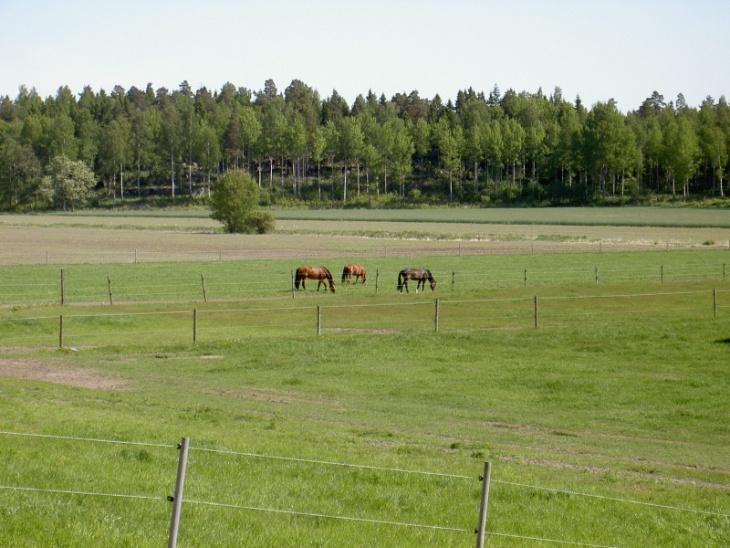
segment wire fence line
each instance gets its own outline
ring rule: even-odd
[[[399,521],[299,511],[294,510],[249,506],[212,501],[208,501],[185,498],[182,502],[186,504],[261,512],[306,517],[372,524],[471,534],[473,530],[442,525],[423,524]],[[118,498],[124,499],[147,500],[158,502],[169,502],[169,497],[145,495],[99,492],[45,488],[11,485],[0,485],[0,490],[83,496]],[[539,542],[546,542],[564,545],[574,545],[601,548],[616,548],[609,545],[595,544],[540,537],[493,531],[487,531],[485,535],[514,538]]]
[[[208,501],[203,501],[192,499],[185,499],[184,502],[191,504],[205,505],[253,511],[310,517],[377,524],[416,528],[439,530],[468,533],[473,533],[469,529],[438,525],[422,524],[398,521],[346,516],[282,509],[258,507]]]
[[[100,276],[93,279],[87,276],[62,278],[46,282],[30,283],[26,280],[0,277],[0,284],[5,290],[0,296],[8,304],[47,302],[55,300],[62,302],[108,301],[112,304],[112,292],[117,303],[137,302],[146,298],[163,302],[193,300],[216,300],[239,296],[294,295],[292,271],[277,271],[264,279],[248,279],[242,282],[234,281],[215,275],[206,277],[204,273],[192,274],[180,277],[165,276],[165,283],[148,282],[153,273],[146,276],[125,276],[114,278]],[[548,281],[553,285],[556,281],[594,283],[628,280],[656,280],[660,282],[685,279],[720,279],[725,281],[727,277],[726,263],[689,263],[677,265],[655,265],[621,269],[613,267],[600,268],[596,265],[590,268],[538,269],[515,269],[509,272],[502,270],[491,272],[434,271],[442,282],[453,290],[457,287],[467,289],[496,287],[539,286]],[[376,270],[376,278],[396,276],[397,270]],[[375,286],[376,294],[383,284],[376,281]],[[166,288],[170,291],[145,291]]]
[[[190,450],[207,453],[238,456],[246,458],[273,460],[288,462],[378,471],[403,474],[409,474],[461,480],[476,480],[477,476],[430,471],[408,468],[382,466],[347,462],[254,452],[239,451],[221,448],[201,447],[191,445]],[[730,517],[730,513],[721,512],[663,504],[626,498],[582,492],[569,489],[549,487],[545,486],[492,478],[492,483],[514,486],[534,490],[538,490],[623,503],[691,513]],[[141,446],[175,449],[177,445],[152,442],[118,440],[101,438],[26,432],[0,431],[0,435],[95,443]]]
[[[368,303],[298,305],[270,307],[208,307],[172,310],[83,313],[60,314],[56,316],[0,317],[0,328],[6,325],[0,347],[23,343],[49,343],[56,338],[59,348],[67,346],[116,344],[128,336],[143,335],[139,342],[155,335],[164,335],[167,341],[198,343],[202,333],[208,341],[229,340],[233,333],[239,336],[279,336],[281,331],[290,332],[294,320],[300,326],[310,323],[315,334],[383,330],[401,331],[406,320],[410,328],[456,331],[480,331],[504,328],[529,329],[546,328],[561,329],[580,324],[634,321],[638,318],[650,319],[669,312],[676,314],[680,311],[688,317],[718,321],[726,319],[725,291],[706,290],[668,291],[587,295],[561,295],[484,299],[426,299]],[[347,314],[348,310],[378,309],[383,307],[400,310],[387,315]],[[142,320],[175,316],[180,319],[162,326]],[[590,300],[604,302],[599,307],[577,308],[566,303],[581,303]],[[416,306],[422,310],[415,316],[404,311]],[[645,299],[669,299],[648,303]],[[306,336],[308,332],[299,330],[298,336]],[[95,320],[106,321],[104,325],[95,324]],[[698,295],[707,295],[708,299],[697,299]],[[638,308],[633,301],[644,301]],[[127,321],[135,318],[140,318],[139,322]],[[559,306],[549,303],[565,303]]]
[[[159,496],[132,494],[109,493],[86,491],[61,489],[41,488],[25,486],[0,485],[0,490],[8,490],[34,492],[90,496],[107,497],[133,499],[161,501],[168,500],[163,496]]]

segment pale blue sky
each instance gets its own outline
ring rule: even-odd
[[[571,100],[579,93],[586,104],[614,97],[622,110],[633,109],[656,88],[669,100],[682,90],[690,104],[697,104],[706,96],[730,95],[730,0],[540,1],[371,1],[349,2],[344,0],[274,1],[178,0],[174,1],[0,0],[0,95],[16,96],[19,85],[35,86],[44,97],[65,83],[76,93],[85,85],[110,90],[115,84],[174,88],[186,78],[195,89],[201,85],[219,89],[226,80],[258,91],[270,76],[282,91],[291,80],[298,77],[327,97],[335,87],[348,101],[371,88],[380,95],[416,89],[426,98],[438,93],[446,100],[468,86],[488,92],[496,82],[500,88],[535,91],[540,85],[548,94],[557,84]]]

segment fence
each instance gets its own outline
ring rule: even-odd
[[[41,440],[112,445],[139,446],[164,450],[179,450],[174,495],[121,493],[92,491],[82,489],[63,489],[25,485],[0,485],[0,490],[52,495],[68,495],[84,497],[110,497],[129,500],[140,500],[172,503],[170,523],[168,530],[168,547],[175,547],[182,520],[182,510],[184,504],[244,511],[373,524],[392,527],[430,530],[436,532],[476,535],[476,547],[483,547],[485,537],[492,536],[555,544],[588,546],[600,548],[609,548],[604,544],[590,542],[550,538],[539,535],[529,535],[488,529],[487,524],[490,484],[522,490],[549,492],[619,504],[641,506],[659,511],[667,511],[725,518],[730,518],[730,513],[718,511],[678,506],[603,494],[582,492],[571,489],[550,487],[506,480],[491,477],[492,465],[485,461],[483,474],[478,477],[481,494],[475,530],[465,526],[437,524],[325,513],[286,508],[266,507],[228,502],[186,498],[184,492],[189,452],[263,461],[275,461],[292,465],[309,465],[354,470],[364,470],[380,474],[410,475],[458,481],[474,481],[475,477],[457,474],[334,461],[301,457],[195,446],[184,436],[178,445],[60,435],[7,431],[0,431],[0,436]]]
[[[485,299],[422,299],[410,301],[352,304],[219,308],[214,307],[142,312],[75,313],[56,315],[18,317],[0,320],[3,346],[47,346],[56,341],[58,347],[77,347],[120,344],[184,344],[236,340],[245,337],[303,336],[341,333],[394,334],[417,330],[439,332],[470,332],[488,330],[519,330],[545,328],[576,328],[613,323],[662,321],[669,316],[682,320],[722,319],[730,305],[725,295],[730,291],[714,289],[708,290],[678,291],[616,294],[556,295]]]
[[[295,297],[300,293],[294,289],[293,271],[273,271],[264,280],[241,276],[241,281],[232,281],[230,275],[191,272],[180,275],[165,274],[164,283],[151,272],[146,276],[130,275],[114,277],[109,274],[89,276],[79,275],[64,268],[54,272],[47,272],[37,281],[8,277],[0,278],[0,304],[12,305],[29,304],[118,304],[142,302],[200,302],[247,299]],[[439,288],[454,290],[470,290],[527,287],[543,287],[557,284],[596,285],[634,281],[662,284],[666,282],[694,280],[714,280],[726,282],[730,274],[726,263],[687,263],[667,265],[662,264],[636,268],[600,267],[596,265],[567,269],[555,269],[523,268],[488,272],[434,271]],[[370,275],[369,286],[346,286],[348,291],[381,293],[394,290],[398,270],[376,268]]]

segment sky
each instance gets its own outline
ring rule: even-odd
[[[86,85],[109,90],[116,85],[176,89],[184,79],[194,88],[219,89],[226,81],[257,91],[271,77],[282,92],[293,79],[300,79],[328,97],[334,88],[350,102],[370,89],[387,96],[416,89],[423,98],[439,94],[444,101],[469,87],[488,93],[496,83],[502,90],[535,91],[540,87],[549,95],[557,85],[570,100],[578,94],[587,106],[614,97],[622,111],[633,110],[656,89],[669,101],[682,92],[690,105],[697,105],[707,96],[730,95],[730,0],[539,1],[525,0],[518,2],[483,0],[420,1],[276,0],[178,0],[174,1],[0,0],[0,95],[16,96],[20,85],[35,87],[44,98],[66,84],[77,94]]]

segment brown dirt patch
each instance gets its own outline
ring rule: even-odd
[[[0,359],[0,376],[40,381],[77,387],[106,390],[122,390],[128,385],[124,380],[105,377],[90,369],[73,368],[68,366],[56,363],[45,363],[36,361]]]

